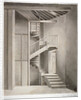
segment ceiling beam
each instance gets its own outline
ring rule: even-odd
[[[49,12],[45,10],[44,9],[44,13],[51,18],[55,18],[57,16],[55,16]]]
[[[43,18],[37,10],[34,10],[37,14],[38,15],[40,20],[43,20]]]
[[[43,20],[47,20],[49,19],[45,17],[41,12],[42,11],[37,10],[39,11],[37,11]]]
[[[30,10],[29,13],[31,15],[32,19],[34,19],[38,20],[38,19]],[[27,14],[27,13],[26,12],[26,14]]]
[[[53,11],[60,15],[66,14],[68,11]]]
[[[33,10],[31,10],[32,13],[39,19],[40,19],[37,13]]]
[[[5,3],[4,6],[5,9],[9,9],[22,10],[39,10],[37,9],[42,10],[51,10],[60,11],[58,10],[63,11],[67,11],[71,10],[71,5],[67,5],[63,4],[65,5],[61,4],[35,4],[21,3]]]
[[[23,11],[23,12],[20,10],[15,11],[17,12],[23,16],[28,20],[40,20],[30,11]]]
[[[30,22],[35,22],[46,23],[56,23],[58,21],[56,20],[30,20]]]
[[[42,12],[40,9],[40,13],[47,19],[50,19],[50,17],[45,14],[43,10]]]

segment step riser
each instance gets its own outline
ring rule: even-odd
[[[52,75],[48,76],[44,76],[47,77],[60,77],[56,75],[54,76],[50,76]]]
[[[51,75],[52,76],[59,75],[55,73],[54,74],[48,73],[49,74],[45,74],[45,76],[50,76]]]
[[[61,80],[60,79],[58,80],[52,79],[48,79],[49,82],[60,82]]]
[[[62,84],[63,85],[48,85],[52,88],[66,88],[66,85]]]
[[[45,77],[45,78],[49,83],[54,82],[62,82],[61,79],[52,79],[54,78],[50,79],[49,79]]]
[[[57,74],[55,75],[44,75],[47,77],[57,77],[58,76],[59,77]]]
[[[61,79],[58,77],[47,77],[45,78],[52,79]]]
[[[64,85],[64,83],[59,83],[61,82],[56,83],[52,82],[49,82],[49,84],[54,85]]]
[[[53,78],[57,79],[55,78],[59,79],[61,78],[57,75],[52,76],[54,75],[52,75],[48,75],[50,76],[44,76],[49,79]]]
[[[67,87],[63,84],[61,85],[51,85],[51,87]]]
[[[54,87],[56,86],[51,86],[51,88],[66,88],[66,86],[62,86]]]
[[[62,87],[66,87],[65,84],[52,84],[48,83],[51,84],[48,86],[53,87],[60,87],[58,88]]]

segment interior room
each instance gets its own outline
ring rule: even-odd
[[[6,96],[9,95],[25,94],[46,93],[76,93],[77,91],[77,5],[73,5],[69,4],[70,5],[58,4],[35,4],[15,3],[4,3],[4,92]],[[36,90],[39,89],[39,92]]]

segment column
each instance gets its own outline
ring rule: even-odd
[[[15,10],[8,10],[8,20],[7,18],[8,22],[8,88],[9,90],[13,89],[13,88],[15,84],[15,78],[14,80],[15,76],[15,72],[14,74],[15,70],[14,67],[15,69],[14,65],[15,67],[15,53],[14,55],[15,51],[14,49],[15,47],[15,39],[14,41],[15,37]]]

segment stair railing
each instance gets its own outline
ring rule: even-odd
[[[57,46],[58,45],[57,42],[58,36],[56,35],[48,35],[40,39],[34,43],[30,46],[30,54],[32,54],[41,48],[42,48],[47,45],[52,45]]]
[[[45,38],[42,38],[35,42],[30,46],[30,54],[32,54],[38,50],[46,45],[47,45],[45,39],[46,38],[48,37],[43,37]],[[41,42],[43,42],[42,44],[41,46]]]

